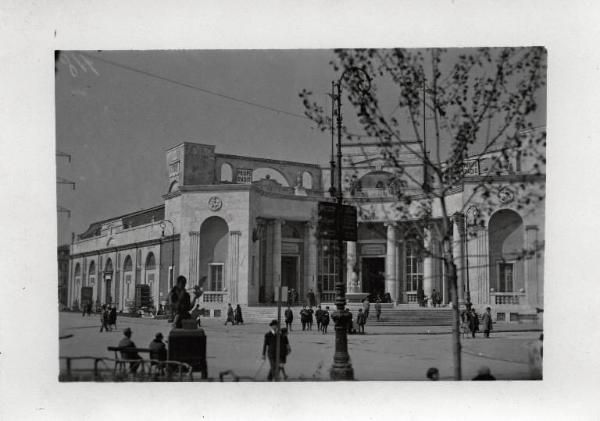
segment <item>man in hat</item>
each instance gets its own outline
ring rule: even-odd
[[[150,351],[149,355],[151,360],[166,361],[167,359],[167,350],[166,345],[163,341],[163,334],[159,331],[151,342],[148,347]],[[162,373],[164,369],[164,364],[160,364],[156,362],[152,362],[150,366],[157,366],[160,373]]]
[[[270,329],[264,336],[264,340],[262,354],[263,360],[267,355],[269,360],[270,365],[270,369],[268,377],[268,380],[271,381],[275,378],[277,371],[276,363],[277,347],[277,334],[278,324],[277,320],[272,320],[269,325]],[[289,343],[286,336],[280,336],[280,347],[287,350]]]
[[[132,373],[136,372],[141,363],[142,357],[134,350],[129,350],[137,348],[135,344],[131,339],[132,334],[132,330],[128,327],[123,330],[124,337],[120,341],[118,345],[121,350],[121,358],[130,361],[130,369]]]

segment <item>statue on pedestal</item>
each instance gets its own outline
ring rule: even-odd
[[[194,299],[190,301],[190,295],[186,290],[185,285],[186,287],[187,279],[181,274],[177,279],[176,286],[171,291],[169,295],[169,299],[174,316],[173,321],[173,328],[182,328],[182,320],[191,319],[191,315],[190,312],[196,302],[203,292],[199,286],[194,286]]]

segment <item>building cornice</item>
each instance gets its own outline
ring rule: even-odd
[[[230,154],[224,154],[216,153],[215,156],[216,158],[245,160],[256,161],[265,163],[269,164],[282,165],[289,165],[298,166],[309,167],[317,169],[321,169],[321,165],[300,162],[283,160],[278,160],[267,158],[261,158],[245,156],[241,156]]]
[[[139,248],[146,247],[169,242],[176,241],[180,239],[180,234],[176,234],[173,236],[168,236],[132,243],[116,246],[103,248],[90,251],[71,254],[69,257],[72,259],[77,259],[77,258],[93,256],[103,254],[107,254],[126,250]]]

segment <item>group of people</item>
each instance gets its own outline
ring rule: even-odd
[[[227,318],[225,322],[225,326],[226,325],[231,322],[233,326],[234,325],[242,324],[244,323],[243,319],[241,306],[237,303],[235,310],[233,308],[231,304],[232,303],[228,303],[227,314]]]
[[[114,328],[116,330],[117,313],[116,306],[113,306],[105,304],[102,306],[100,315],[101,321],[101,325],[100,332],[106,331],[110,331]]]
[[[131,372],[136,373],[142,361],[142,357],[138,354],[136,345],[132,340],[132,330],[128,327],[123,330],[123,336],[118,345],[122,358],[129,361],[129,367]],[[158,332],[148,346],[150,359],[155,361],[151,361],[151,366],[156,366],[160,372],[164,370],[164,366],[160,364],[160,361],[166,361],[168,354],[166,345],[163,341],[163,333]]]
[[[313,324],[316,318],[317,327],[318,331],[326,335],[330,320],[329,306],[324,309],[319,305],[315,311],[312,307],[307,307],[305,304],[300,312],[300,319],[303,331],[308,330],[308,331],[312,330]],[[286,326],[286,329],[292,330],[292,326],[294,318],[293,311],[289,305],[288,306],[284,313],[284,318]]]
[[[487,307],[485,312],[481,318],[481,323],[477,313],[473,306],[468,306],[465,310],[461,312],[461,324],[463,333],[466,337],[470,333],[472,338],[476,338],[476,334],[480,329],[480,325],[483,327],[484,337],[489,338],[490,332],[493,328],[492,316],[490,307]]]

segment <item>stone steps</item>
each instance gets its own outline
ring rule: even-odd
[[[447,308],[404,308],[400,309],[389,307],[382,308],[381,316],[381,320],[377,322],[373,305],[371,305],[367,324],[373,326],[451,326],[452,322],[452,310]],[[243,309],[243,316],[245,321],[260,322],[267,323],[272,320],[277,318],[277,307],[248,307]],[[294,323],[300,323],[300,319],[299,314],[302,307],[292,307],[294,315]],[[350,307],[355,319],[358,310]],[[283,321],[285,308],[282,306],[282,319]],[[335,307],[330,306],[330,311]]]

